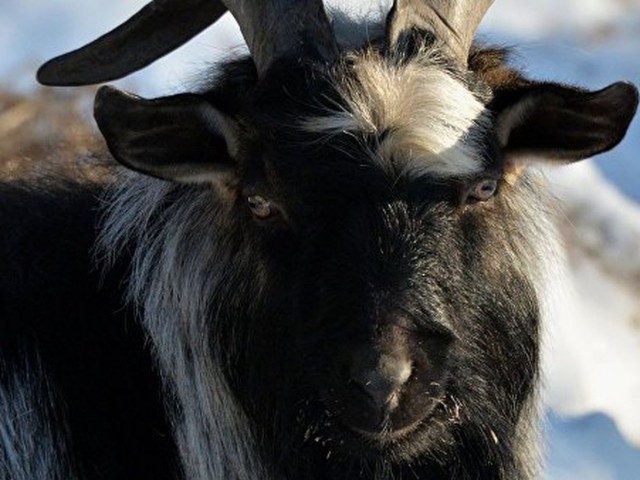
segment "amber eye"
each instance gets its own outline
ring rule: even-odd
[[[468,204],[472,204],[480,202],[485,202],[492,198],[497,193],[498,187],[498,181],[495,179],[484,179],[475,183],[467,193],[466,202]]]
[[[248,206],[255,218],[262,220],[269,218],[277,214],[278,210],[276,206],[269,200],[259,195],[252,195],[247,198]]]

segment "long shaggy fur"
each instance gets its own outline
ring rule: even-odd
[[[128,290],[131,300],[138,308],[144,325],[148,332],[163,380],[167,403],[186,478],[203,480],[212,478],[245,479],[267,478],[258,455],[252,432],[223,375],[222,368],[226,346],[217,344],[218,311],[221,303],[245,298],[241,291],[255,293],[251,285],[257,280],[248,275],[243,279],[237,272],[251,272],[250,264],[242,265],[242,257],[236,254],[244,248],[229,237],[227,221],[210,188],[193,189],[135,175],[126,175],[121,184],[115,186],[107,200],[108,208],[99,240],[98,252],[107,262],[113,262],[123,250],[130,249],[132,258]]]
[[[56,405],[59,400],[48,381],[46,372],[37,355],[29,355],[26,349],[21,349],[18,359],[10,363],[0,357],[0,437],[0,480],[74,480],[78,478],[74,460],[69,447],[69,439],[65,421]]]

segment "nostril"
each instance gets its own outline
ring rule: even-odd
[[[398,406],[398,395],[402,387],[410,378],[412,371],[412,364],[407,358],[383,354],[373,358],[364,360],[355,358],[351,370],[351,378],[374,403],[376,407],[392,410]]]

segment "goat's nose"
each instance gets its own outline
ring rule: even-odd
[[[395,409],[398,405],[400,388],[410,379],[412,371],[412,365],[410,360],[403,356],[384,353],[377,355],[368,354],[355,356],[351,369],[351,378],[370,398],[374,402],[375,407],[389,411]]]

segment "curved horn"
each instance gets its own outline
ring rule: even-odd
[[[100,83],[120,78],[144,67],[182,45],[217,20],[228,8],[237,20],[249,47],[259,74],[263,74],[275,59],[306,49],[306,54],[319,56],[328,60],[338,51],[330,24],[321,0],[207,0],[155,0],[144,7],[130,19],[115,29],[82,48],[53,59],[42,66],[37,75],[38,81],[44,85],[73,86]]]
[[[223,3],[218,0],[154,0],[143,8],[126,22],[98,39],[79,49],[53,59],[43,65],[37,73],[37,79],[42,84],[56,86],[78,86],[105,82],[123,77],[146,66],[182,45],[220,18],[227,10]]]
[[[338,50],[330,23],[327,17],[322,0],[225,0],[226,5],[236,19],[250,50],[259,75],[262,76],[274,60],[300,52],[327,60],[331,60]]]
[[[470,48],[477,28],[480,22],[493,2],[493,0],[395,0],[387,21],[387,37],[390,45],[395,45],[402,34],[413,29],[430,31],[445,44],[451,57],[462,65],[466,67]]]

